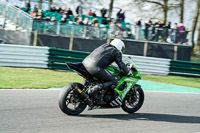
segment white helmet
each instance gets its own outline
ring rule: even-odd
[[[114,46],[123,54],[125,47],[124,43],[122,43],[124,42],[119,39],[115,39],[111,41],[110,44]]]

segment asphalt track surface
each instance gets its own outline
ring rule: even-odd
[[[0,133],[112,133],[181,133],[200,133],[200,93],[181,93],[159,92],[145,91],[145,102],[143,106],[137,113],[133,114],[126,114],[123,110],[119,108],[115,109],[101,109],[89,111],[85,110],[81,115],[77,116],[68,116],[61,112],[58,106],[58,98],[60,90],[0,90]]]

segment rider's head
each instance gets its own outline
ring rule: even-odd
[[[124,42],[119,39],[115,39],[111,41],[110,44],[114,46],[123,54],[123,53],[125,49],[125,44],[123,43]]]

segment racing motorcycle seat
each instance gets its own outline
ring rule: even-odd
[[[87,72],[87,71],[83,65],[82,63],[66,63],[68,67],[69,68],[76,72],[81,76],[85,78],[94,80],[93,76]]]

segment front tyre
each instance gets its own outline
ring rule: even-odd
[[[122,106],[121,106],[124,111],[128,113],[133,113],[137,111],[142,107],[144,100],[144,93],[141,87],[139,85],[129,91],[126,96],[124,100],[123,101]]]
[[[85,87],[82,84],[78,83],[71,83],[67,85],[62,89],[61,93],[60,91],[59,100],[59,106],[62,112],[69,115],[77,115],[84,111],[84,109],[85,109],[87,105],[75,94],[74,95],[73,90],[74,90],[76,86],[77,87],[81,90]]]

